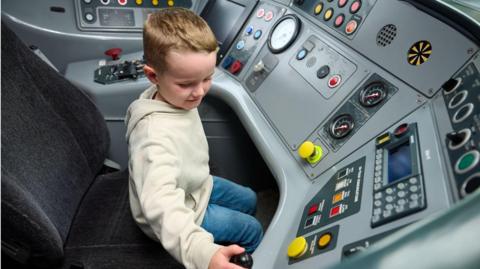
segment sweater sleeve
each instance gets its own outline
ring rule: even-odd
[[[193,211],[185,205],[185,193],[183,189],[177,187],[177,178],[180,174],[181,161],[176,157],[174,144],[165,137],[157,137],[146,142],[134,153],[137,157],[132,159],[133,167],[141,168],[141,178],[135,180],[135,187],[139,197],[141,207],[146,220],[165,249],[188,269],[207,269],[211,258],[220,246],[213,243],[213,236],[195,223]]]

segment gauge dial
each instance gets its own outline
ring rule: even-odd
[[[338,139],[346,137],[353,129],[355,124],[354,121],[353,117],[349,114],[342,114],[334,119],[331,123],[330,126],[330,135],[334,138]]]
[[[366,107],[371,107],[376,105],[383,101],[387,95],[388,91],[384,84],[380,82],[374,82],[365,87],[360,93],[359,97],[361,105],[362,105]]]
[[[282,52],[288,48],[295,40],[298,35],[301,26],[301,22],[294,14],[290,14],[281,18],[276,22],[271,31],[269,35],[268,42],[268,46],[272,53],[278,53]]]

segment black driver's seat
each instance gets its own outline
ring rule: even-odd
[[[2,23],[2,49],[1,143],[1,192],[2,268],[183,268],[157,243],[146,237],[135,224],[131,216],[128,199],[128,173],[124,171],[105,173],[103,164],[109,147],[109,134],[103,118],[89,97],[71,84],[30,51],[7,26]]]

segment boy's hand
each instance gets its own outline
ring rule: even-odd
[[[229,245],[231,246],[222,247],[213,255],[210,261],[209,267],[207,268],[212,269],[244,269],[244,268],[237,265],[229,262],[230,258],[234,255],[242,254],[245,250],[241,247],[237,245]]]

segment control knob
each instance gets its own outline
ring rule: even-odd
[[[250,254],[246,252],[243,252],[243,253],[236,255],[232,256],[230,260],[230,262],[238,265],[244,268],[250,269],[253,265],[253,260]]]

